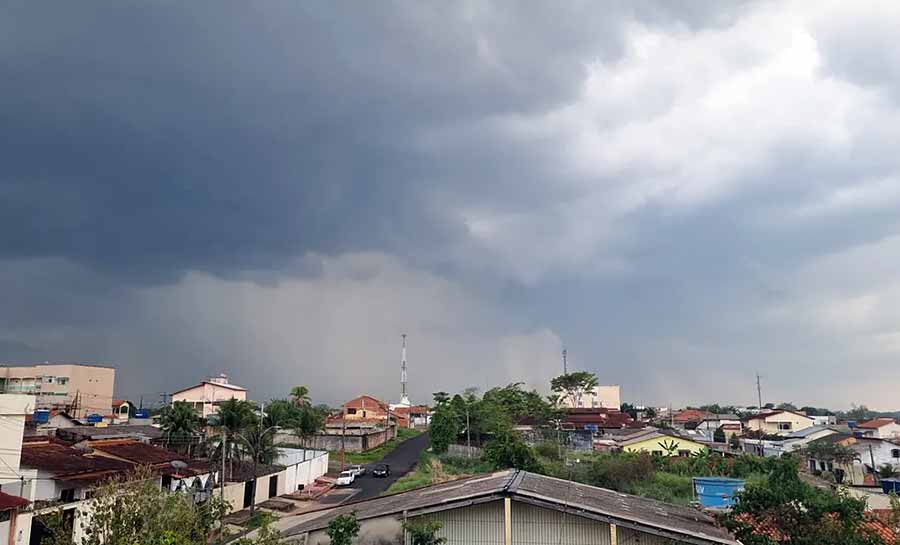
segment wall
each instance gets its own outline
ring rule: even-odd
[[[275,463],[279,465],[286,465],[285,469],[277,473],[257,478],[254,503],[258,504],[269,499],[269,482],[273,475],[277,475],[278,481],[276,496],[295,492],[301,484],[306,486],[327,473],[329,456],[327,452],[301,449],[282,449],[282,454]],[[237,511],[243,508],[245,482],[228,484],[225,487],[225,499],[231,506],[231,511]],[[220,493],[217,487],[216,494]]]
[[[813,423],[812,419],[801,415],[787,412],[783,412],[765,418],[765,422],[762,418],[747,421],[747,428],[751,430],[762,431],[769,434],[779,434],[784,435],[811,427]],[[782,422],[791,424],[790,430],[783,430],[779,428],[779,423],[784,423]]]
[[[29,545],[32,516],[31,511],[23,511],[11,514],[10,520],[0,524],[0,543],[7,543],[10,545]],[[10,535],[10,530],[12,526],[14,533]],[[8,539],[8,541],[2,541]]]
[[[571,513],[565,514],[552,509],[545,509],[512,500],[510,513],[512,545],[611,545],[611,529],[609,524],[582,517]],[[437,535],[446,539],[445,545],[505,545],[505,523],[504,502],[500,500],[430,514],[422,517],[440,522],[443,526]],[[360,534],[354,545],[401,544],[403,540],[400,516],[390,516],[362,521]],[[671,545],[685,543],[643,532],[620,527],[616,528],[619,545]],[[330,545],[324,530],[309,533],[305,545]],[[288,539],[303,544],[302,536],[289,536]]]
[[[693,453],[699,452],[706,448],[704,445],[683,439],[669,436],[663,436],[659,437],[651,438],[626,446],[622,449],[627,452],[645,452],[652,453],[658,450],[662,455],[669,456],[677,456],[679,450],[687,450]],[[673,442],[678,446],[672,454],[668,454],[659,443],[668,445]]]
[[[391,439],[396,436],[396,426],[392,426],[388,434],[383,431],[373,431],[347,430],[343,444],[343,448],[348,452],[362,452],[373,449],[385,442],[386,438]],[[279,432],[275,437],[275,443],[299,444],[308,449],[335,451],[340,451],[342,447],[341,434],[337,433],[317,434],[301,441],[292,433]]]
[[[20,462],[23,434],[26,414],[33,412],[36,400],[34,396],[17,394],[0,394],[0,484],[7,482],[18,480],[20,472]]]

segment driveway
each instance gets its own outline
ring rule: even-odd
[[[389,453],[379,462],[367,465],[367,472],[363,477],[355,481],[352,487],[360,491],[350,499],[354,502],[368,499],[379,496],[393,483],[412,469],[418,461],[421,453],[428,447],[428,436],[426,432],[407,440]],[[371,475],[371,469],[378,463],[387,463],[391,469],[391,475],[386,478],[376,478]]]

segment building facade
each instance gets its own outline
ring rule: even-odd
[[[621,405],[620,385],[600,385],[589,391],[584,392],[574,401],[564,396],[560,401],[561,406],[568,408],[605,408],[618,410]]]
[[[794,432],[809,428],[815,424],[813,419],[801,413],[785,410],[778,410],[770,412],[758,414],[747,419],[745,426],[748,430],[760,432],[771,435],[789,435]]]
[[[628,452],[644,452],[668,457],[672,456],[687,457],[702,451],[707,447],[702,443],[672,434],[662,433],[656,430],[649,431],[630,436],[619,443],[621,450]]]
[[[218,405],[224,401],[235,399],[243,401],[247,399],[247,390],[240,386],[229,383],[228,377],[223,374],[204,381],[197,385],[172,393],[172,402],[188,402],[205,418],[218,412]]]
[[[84,364],[49,364],[0,366],[0,392],[26,394],[36,396],[36,406],[32,409],[64,410],[75,418],[83,418],[91,414],[105,415],[109,413],[115,385],[115,369],[107,366]]]

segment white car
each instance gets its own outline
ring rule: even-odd
[[[353,471],[354,472],[356,477],[360,477],[364,475],[366,473],[366,469],[365,466],[361,465],[353,465],[348,468],[349,471]]]
[[[347,470],[340,473],[336,481],[336,486],[348,486],[352,484],[355,480],[356,475],[354,471],[350,470]]]

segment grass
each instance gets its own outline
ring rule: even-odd
[[[492,471],[491,466],[479,459],[469,459],[444,456],[440,457],[428,452],[423,452],[414,470],[399,479],[388,488],[383,494],[391,494],[428,486],[463,477]]]
[[[275,514],[265,511],[256,511],[252,517],[248,519],[244,526],[251,529],[257,529],[264,525],[269,525],[279,519]]]
[[[357,453],[345,452],[345,464],[357,464],[364,465],[373,463],[378,461],[395,449],[398,445],[407,440],[420,435],[423,431],[405,428],[400,428],[397,433],[397,437],[375,448],[363,453]],[[331,451],[331,459],[340,460],[340,451]]]

